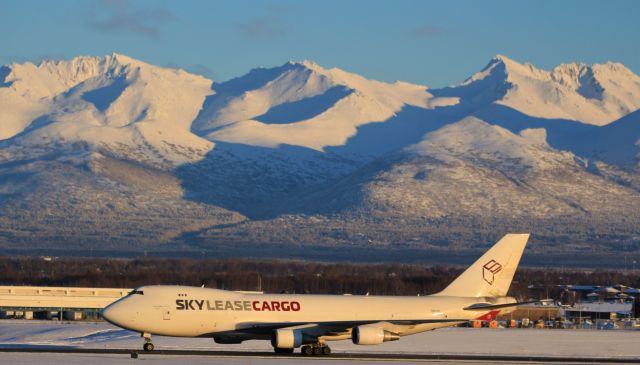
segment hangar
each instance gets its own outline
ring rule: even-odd
[[[99,311],[111,303],[127,295],[133,289],[117,288],[81,288],[59,287],[19,286],[0,286],[0,318],[8,318],[12,317],[29,319],[38,318],[53,318],[73,320],[85,318],[98,318]]]

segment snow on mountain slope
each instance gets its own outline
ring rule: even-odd
[[[428,109],[457,103],[456,98],[433,98],[426,87],[399,82],[391,84],[370,80],[335,68],[327,70],[309,61],[300,63],[289,63],[277,68],[253,71],[245,76],[214,87],[218,93],[212,97],[208,105],[194,124],[193,130],[211,140],[274,148],[283,144],[301,146],[321,151],[328,146],[344,145],[348,138],[356,134],[358,125],[386,121],[406,105],[410,105]],[[247,81],[258,74],[269,76],[258,85]]]
[[[12,68],[21,67],[13,65],[9,67],[3,66],[0,70],[0,140],[12,137],[22,131],[31,121],[44,113],[50,107],[50,103],[48,99],[44,97],[40,97],[36,91],[33,95],[29,89],[24,90],[14,87],[16,76],[12,74]],[[29,72],[24,72],[29,75]]]
[[[530,64],[521,64],[504,56],[498,55],[480,72],[475,74],[460,85],[433,91],[435,95],[462,97],[465,102],[477,105],[495,103],[507,106],[534,117],[573,120],[595,125],[605,125],[635,110],[640,108],[640,78],[620,63],[597,64],[590,66],[576,63],[559,65],[549,72],[537,68]]]
[[[81,250],[129,250],[143,245],[156,246],[184,233],[219,224],[227,224],[243,220],[241,215],[221,208],[184,199],[184,191],[181,181],[170,173],[134,162],[124,161],[92,152],[76,151],[72,154],[58,152],[40,159],[11,161],[7,163],[0,163],[0,247],[27,247],[34,249],[74,248]]]
[[[29,63],[22,65],[10,65],[0,92],[0,106],[17,103],[18,109],[6,108],[0,109],[0,136],[14,139],[19,146],[34,146],[52,144],[63,141],[89,143],[117,154],[124,153],[132,159],[144,159],[151,163],[179,163],[200,158],[213,147],[212,143],[191,133],[190,128],[206,96],[211,94],[210,80],[178,70],[160,68],[117,54],[103,57],[78,57],[70,61],[44,61],[38,66]]]
[[[594,229],[604,235],[633,235],[636,230],[627,220],[637,219],[640,208],[640,194],[633,188],[591,172],[571,153],[554,150],[544,141],[544,133],[539,130],[528,130],[518,135],[498,126],[488,124],[476,118],[466,118],[426,135],[423,141],[402,151],[379,158],[337,181],[323,186],[291,203],[290,210],[336,218],[353,232],[365,232],[379,241],[401,244],[412,237],[427,237],[435,241],[460,235],[472,238],[480,232],[488,234],[516,229],[534,230],[539,237],[547,235],[550,243],[563,234],[573,237],[590,235]]]
[[[253,70],[241,77],[218,84],[183,71],[156,67],[118,54],[104,57],[79,57],[69,61],[4,66],[0,72],[0,247],[42,243],[44,237],[61,245],[101,241],[114,246],[174,243],[187,247],[198,237],[197,249],[222,242],[293,243],[368,244],[369,238],[388,243],[420,242],[428,247],[449,242],[491,240],[497,231],[534,228],[552,242],[565,235],[575,243],[599,241],[614,246],[619,238],[635,243],[640,205],[640,175],[637,168],[638,111],[605,126],[597,126],[616,119],[639,106],[638,77],[620,65],[562,65],[549,72],[500,57],[459,86],[436,90],[400,82],[390,84],[371,80],[336,69],[325,69],[309,61]]]
[[[548,219],[552,217],[563,218],[570,217],[577,220],[604,219],[608,213],[621,217],[640,207],[640,196],[634,190],[591,173],[574,154],[553,149],[545,141],[544,130],[526,130],[517,135],[499,126],[491,125],[472,116],[427,135],[419,144],[409,147],[407,151],[414,155],[418,163],[401,162],[392,169],[404,177],[409,173],[403,170],[411,166],[420,169],[421,161],[435,159],[438,163],[428,162],[422,179],[417,179],[405,189],[413,187],[410,193],[399,191],[393,192],[391,186],[402,186],[402,184],[382,184],[383,188],[374,190],[377,198],[398,205],[402,204],[423,207],[432,214],[449,215],[453,214],[501,216],[511,218]],[[401,194],[413,197],[403,203],[400,199]],[[602,199],[608,202],[606,207],[602,206]],[[393,181],[403,181],[396,177]]]
[[[640,167],[640,110],[637,110],[603,127],[580,136],[575,142],[575,149],[584,157],[605,162],[611,164],[627,167]]]
[[[591,123],[605,123],[638,107],[639,78],[620,64],[611,64],[589,66],[574,64],[558,66],[550,73],[527,64],[523,65],[499,55],[485,69],[458,86],[437,90],[401,82],[390,84],[367,79],[338,69],[325,69],[310,61],[288,63],[276,68],[254,70],[241,77],[212,86],[210,81],[183,71],[159,68],[118,54],[102,57],[79,57],[69,61],[46,61],[37,66],[30,64],[5,66],[0,73],[0,138],[12,138],[14,146],[44,146],[62,142],[80,142],[99,147],[107,153],[152,164],[173,166],[202,159],[219,142],[273,148],[283,145],[299,146],[319,151],[346,153],[352,150],[374,156],[391,150],[383,148],[385,136],[394,136],[388,143],[394,150],[415,142],[420,135],[472,113],[495,124],[498,118],[513,123],[491,107],[503,106],[523,115],[540,118],[529,125],[525,121],[512,131],[519,133],[521,129],[545,127],[554,147],[564,149],[565,145],[556,141],[577,134],[562,123],[543,123],[539,121],[573,120]],[[549,129],[561,124],[562,136]]]
[[[539,169],[545,169],[554,167],[548,155],[553,151],[546,141],[546,131],[542,129],[527,129],[516,135],[501,127],[489,124],[474,117],[467,117],[459,122],[449,125],[429,134],[418,144],[407,148],[406,150],[420,154],[437,157],[446,162],[453,156],[475,155],[488,160],[517,159],[522,166],[535,167]],[[566,155],[561,155],[566,160]]]

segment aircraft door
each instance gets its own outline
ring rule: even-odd
[[[169,307],[163,307],[161,308],[162,312],[163,320],[170,320],[171,318],[171,311]]]

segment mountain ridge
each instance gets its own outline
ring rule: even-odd
[[[472,248],[511,229],[534,231],[533,246],[540,250],[561,244],[564,251],[598,249],[613,251],[621,248],[640,250],[640,233],[634,222],[640,219],[640,119],[640,79],[622,64],[564,64],[547,71],[497,55],[487,66],[458,85],[437,89],[403,82],[385,83],[335,68],[327,69],[308,60],[253,70],[237,78],[218,83],[182,70],[162,68],[118,54],[101,57],[81,57],[66,61],[4,66],[0,75],[0,247],[45,246],[101,246],[132,250],[163,247],[197,250],[236,244],[249,249],[257,244],[331,247],[337,249],[349,245],[393,248],[408,246],[430,250],[445,247]]]

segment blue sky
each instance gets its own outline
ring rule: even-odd
[[[564,62],[600,63],[610,60],[624,63],[636,73],[640,73],[640,1],[413,1],[409,0],[377,1],[367,0],[276,1],[80,0],[3,0],[0,4],[0,64],[39,60],[45,58],[68,59],[78,55],[101,55],[118,52],[158,65],[180,67],[221,81],[238,76],[257,66],[278,66],[289,60],[310,59],[325,67],[337,67],[372,78],[387,81],[402,80],[437,87],[457,83],[486,65],[495,54],[502,54],[521,62],[528,62],[547,69]]]

